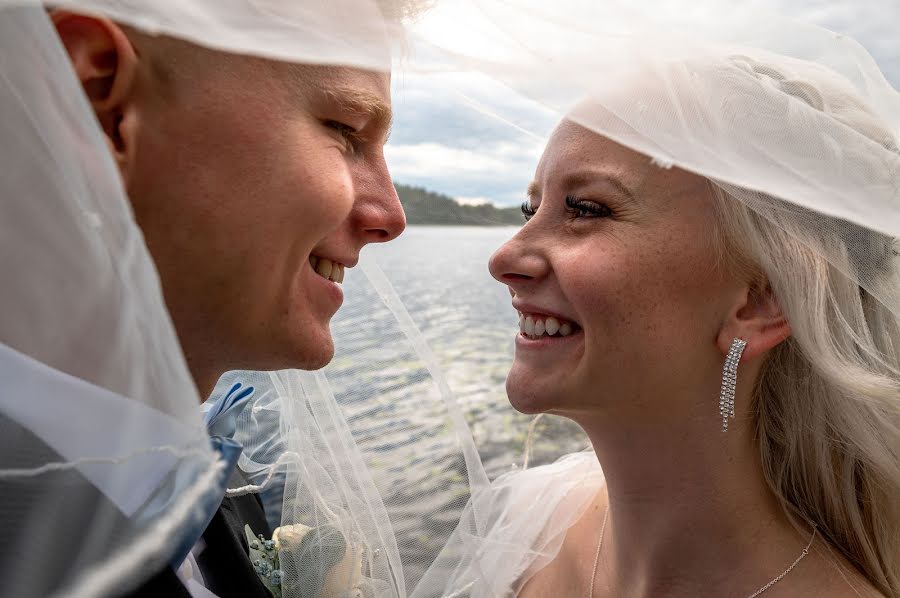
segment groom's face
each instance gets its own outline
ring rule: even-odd
[[[219,53],[176,42],[160,52],[157,40],[129,34],[135,57],[126,92],[106,103],[92,98],[121,170],[136,217],[161,276],[165,298],[192,372],[203,391],[226,369],[320,368],[330,360],[334,351],[328,323],[341,304],[344,269],[354,266],[365,243],[393,240],[405,227],[404,215],[385,164],[383,149],[390,127],[390,82],[388,74],[349,68],[301,66]],[[76,66],[78,45],[65,40],[65,24],[56,23]],[[116,81],[84,88],[115,94]],[[73,29],[93,26],[85,23],[68,23]],[[88,54],[97,44],[85,44]]]
[[[128,187],[137,218],[162,276],[166,300],[186,350],[209,356],[231,368],[276,369],[290,367],[313,369],[325,365],[334,353],[328,322],[341,305],[344,270],[355,265],[364,244],[391,240],[403,230],[405,220],[382,153],[390,122],[388,75],[353,69],[298,67],[238,58],[208,72],[175,93],[172,103],[161,104],[146,118]]]

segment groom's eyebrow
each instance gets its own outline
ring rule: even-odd
[[[329,97],[347,111],[351,113],[365,117],[368,122],[367,127],[372,127],[386,132],[386,138],[389,134],[393,120],[393,113],[391,107],[378,96],[362,89],[351,87],[334,87],[327,90]]]

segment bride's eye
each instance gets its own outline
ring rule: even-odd
[[[612,210],[606,205],[598,202],[579,199],[573,196],[566,196],[565,201],[566,206],[569,212],[578,218],[586,217],[587,218],[607,218],[613,215]]]
[[[520,208],[524,218],[526,222],[530,220],[536,213],[537,209],[532,207],[531,203],[526,200],[521,204]]]

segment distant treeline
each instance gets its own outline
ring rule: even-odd
[[[473,225],[486,226],[509,225],[521,225],[524,221],[519,207],[499,208],[489,204],[481,205],[461,205],[449,196],[429,191],[424,188],[395,184],[401,202],[405,211],[408,225]]]

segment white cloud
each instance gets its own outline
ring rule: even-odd
[[[532,142],[528,147],[507,141],[503,141],[492,144],[485,144],[482,150],[454,147],[432,142],[427,142],[405,145],[396,145],[390,144],[385,147],[386,158],[394,178],[413,177],[432,177],[449,178],[461,176],[474,177],[501,177],[509,175],[521,175],[523,170],[533,171],[541,152],[542,143]]]
[[[492,200],[486,197],[456,197],[455,199],[458,203],[462,205],[473,206],[478,206],[482,205],[495,204]]]
[[[418,185],[468,201],[486,200],[505,206],[521,202],[525,186],[532,177],[545,139],[565,109],[565,102],[557,98],[577,95],[579,76],[571,80],[565,76],[565,60],[559,60],[547,74],[525,69],[502,80],[443,68],[425,72],[402,72],[396,76],[394,97],[396,116],[392,141],[386,148],[388,163],[395,181]],[[899,0],[750,0],[722,5],[721,0],[646,0],[640,7],[658,16],[669,14],[700,16],[707,10],[714,22],[729,10],[749,12],[758,18],[765,13],[778,13],[817,24],[854,37],[870,51],[894,86],[900,85],[900,38],[895,33],[895,23],[900,22]],[[426,23],[421,32],[476,59],[497,58],[493,44],[510,43],[510,35],[523,43],[514,47],[549,52],[547,36],[533,35],[517,26],[524,13],[508,22],[496,19],[486,31],[488,14],[461,14],[443,23]],[[558,35],[563,44],[560,56],[577,49],[577,26]],[[559,12],[544,0],[531,0],[532,16]],[[550,89],[541,86],[542,77],[560,82]],[[532,19],[532,26],[554,28],[554,24]],[[516,55],[503,54],[503,58],[516,64]],[[526,98],[531,94],[542,99],[542,104]],[[505,86],[517,86],[519,94]],[[520,57],[527,63],[528,51]]]

